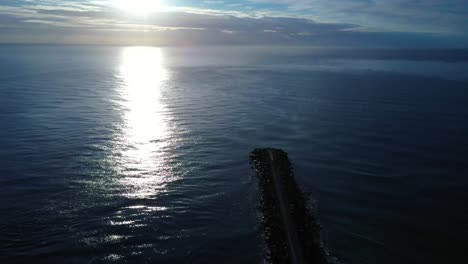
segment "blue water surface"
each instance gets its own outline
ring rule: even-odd
[[[186,48],[2,45],[0,51],[0,263],[262,263],[265,257],[257,183],[248,161],[248,154],[255,147],[271,146],[285,149],[290,155],[298,181],[316,208],[327,249],[343,263],[454,263],[463,259],[468,243],[468,177],[468,65],[465,51],[364,51],[291,48],[225,47]]]

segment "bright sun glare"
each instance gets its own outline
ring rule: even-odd
[[[171,144],[171,131],[168,125],[168,119],[166,107],[163,101],[163,92],[167,87],[165,83],[169,80],[170,76],[164,62],[164,54],[161,49],[153,47],[128,47],[123,49],[122,60],[117,76],[121,81],[117,87],[122,109],[122,131],[115,146],[117,164],[116,168],[126,177],[120,177],[120,182],[129,190],[127,195],[134,197],[145,197],[153,195],[158,188],[163,188],[166,183],[174,180],[166,168],[167,153],[163,150]]]
[[[163,5],[162,0],[115,0],[114,4],[115,2],[116,7],[126,12],[137,14],[148,14],[154,12],[162,11]]]

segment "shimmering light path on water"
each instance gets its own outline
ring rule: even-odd
[[[169,147],[173,140],[172,132],[168,125],[168,116],[165,106],[161,100],[162,89],[169,89],[165,83],[171,80],[168,71],[163,64],[163,56],[160,48],[146,47],[129,47],[122,50],[122,60],[117,78],[121,80],[116,88],[116,93],[121,96],[119,102],[122,106],[123,120],[121,134],[115,136],[114,147],[111,157],[115,159],[117,169],[125,176],[120,180],[123,188],[128,189],[128,196],[143,197],[156,195],[158,189],[163,189],[168,182],[172,182],[176,178],[171,173],[162,149]]]

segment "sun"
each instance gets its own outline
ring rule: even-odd
[[[126,12],[142,15],[143,15],[155,12],[162,11],[163,7],[163,5],[162,0],[114,0],[115,6],[120,9]]]

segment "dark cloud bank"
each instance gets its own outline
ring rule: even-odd
[[[114,10],[104,11],[92,11],[44,10],[34,10],[35,14],[34,18],[5,13],[0,15],[0,31],[3,36],[1,42],[8,43],[98,44],[133,45],[290,45],[326,46],[341,47],[368,47],[413,48],[419,47],[432,48],[468,48],[468,38],[464,35],[454,35],[437,33],[395,32],[384,32],[368,31],[358,25],[339,23],[322,23],[308,19],[280,17],[262,17],[258,18],[229,15],[220,15],[183,12],[168,12],[155,14],[149,17],[139,18],[126,16]]]

